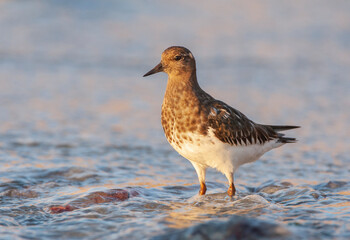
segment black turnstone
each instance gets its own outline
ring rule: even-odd
[[[205,178],[207,167],[215,168],[226,176],[229,182],[228,195],[233,196],[236,192],[233,175],[240,165],[256,161],[260,157],[269,150],[279,147],[287,143],[297,142],[295,138],[286,137],[279,132],[296,128],[300,126],[286,126],[258,124],[249,119],[245,115],[221,101],[217,100],[202,90],[197,81],[195,60],[191,52],[186,47],[174,46],[166,49],[162,54],[160,63],[144,75],[144,77],[160,72],[164,72],[168,74],[167,86],[162,106],[161,121],[166,137],[172,147],[181,155],[191,162],[197,173],[201,188],[199,194],[204,195],[206,191]]]

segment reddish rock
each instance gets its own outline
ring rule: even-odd
[[[51,213],[55,214],[60,213],[67,211],[72,211],[77,208],[75,208],[70,205],[65,205],[67,206],[54,206],[50,207],[50,209]]]
[[[101,191],[91,193],[85,197],[72,201],[70,204],[61,206],[54,206],[50,207],[50,209],[51,213],[55,214],[64,212],[68,211],[72,211],[76,209],[81,208],[87,207],[91,205],[117,201],[124,201],[132,197],[140,195],[137,191],[133,190],[129,190],[129,191],[122,189],[113,189],[105,192]]]
[[[94,192],[90,194],[86,197],[88,202],[90,201],[92,203],[97,203],[95,204],[101,203],[117,201],[124,201],[128,199],[129,197],[129,192],[125,190],[121,189],[113,189],[106,192],[101,192],[103,191],[98,192]]]

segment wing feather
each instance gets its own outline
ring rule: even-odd
[[[262,144],[273,139],[279,139],[279,134],[271,127],[267,125],[263,125],[257,124],[247,118],[244,114],[222,102],[217,100],[214,100],[209,103],[208,115],[209,125],[214,131],[215,136],[217,137],[222,141],[236,146],[249,145],[256,143]]]

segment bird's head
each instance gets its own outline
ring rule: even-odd
[[[151,70],[144,75],[144,77],[160,72],[164,72],[168,74],[169,76],[173,76],[181,74],[191,73],[196,70],[196,67],[195,60],[192,54],[187,48],[179,46],[174,46],[167,48],[162,54],[161,58],[161,62]]]

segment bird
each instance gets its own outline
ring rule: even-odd
[[[205,182],[207,168],[214,168],[226,176],[229,184],[227,194],[232,198],[236,193],[234,182],[234,173],[241,165],[258,160],[264,153],[288,143],[296,143],[296,138],[287,137],[281,132],[301,127],[290,125],[267,125],[255,123],[242,113],[222,101],[216,99],[204,91],[198,84],[196,72],[196,61],[190,50],[181,46],[173,46],[164,50],[161,56],[161,62],[143,76],[144,77],[160,72],[165,72],[168,76],[167,84],[161,110],[161,123],[166,137],[171,146],[182,156],[190,161],[196,171],[200,185],[199,195],[204,195],[207,190]]]

